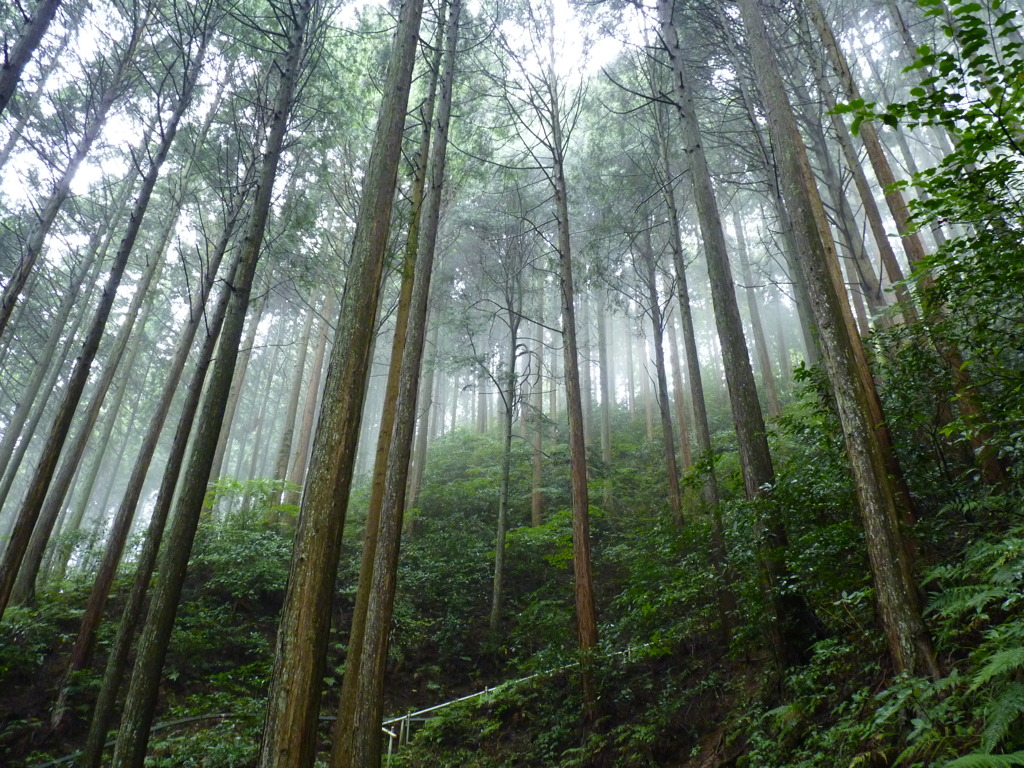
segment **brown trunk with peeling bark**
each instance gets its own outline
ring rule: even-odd
[[[406,114],[422,11],[422,0],[406,0],[401,4],[376,130],[359,207],[347,279],[316,432],[276,646],[276,655],[258,764],[262,768],[309,768],[314,761],[322,679],[341,542],[350,491],[371,357],[378,306]]]
[[[915,582],[900,525],[900,500],[891,472],[899,471],[863,349],[855,331],[823,209],[807,156],[757,0],[738,0],[754,67],[753,73],[763,97],[777,155],[780,178],[805,258],[801,262],[802,274],[811,295],[824,354],[823,359],[840,418],[861,510],[880,614],[894,668],[898,671],[938,673],[931,643],[922,621]]]

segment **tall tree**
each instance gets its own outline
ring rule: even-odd
[[[441,78],[433,127],[429,152],[430,161],[425,176],[429,182],[417,228],[411,232],[417,254],[393,429],[387,462],[371,576],[364,584],[360,573],[360,590],[366,589],[368,594],[358,667],[346,671],[331,757],[331,768],[355,768],[379,765],[381,757],[381,725],[384,701],[384,680],[396,588],[400,541],[418,397],[417,393],[425,345],[430,291],[441,210],[441,191],[444,183],[462,2],[452,0],[447,16],[439,14],[438,51],[444,50],[443,58],[435,62]]]
[[[670,506],[676,527],[681,529],[683,525],[682,497],[668,391],[665,349],[665,317],[658,289],[658,278],[655,255],[649,227],[639,233],[637,246],[641,263],[638,268],[646,295],[647,313],[651,321],[657,388],[656,395],[663,437]],[[647,215],[642,220],[645,225],[651,220]]]
[[[753,499],[764,495],[774,483],[774,469],[767,440],[767,433],[744,337],[723,227],[694,100],[693,89],[674,21],[672,0],[656,0],[661,44],[668,57],[672,80],[669,93],[678,119],[691,178],[710,282],[715,318],[724,364],[730,404],[737,436],[740,462],[747,497]],[[768,519],[765,524],[766,540],[761,546],[761,571],[767,599],[771,606],[769,634],[778,667],[785,668],[799,658],[806,640],[808,609],[802,598],[790,592],[787,596],[781,589],[787,578],[786,554],[787,534],[778,519]]]
[[[132,0],[129,4],[129,32],[121,47],[113,53],[109,73],[106,64],[97,67],[88,78],[89,96],[83,130],[67,162],[46,199],[41,205],[34,227],[25,244],[16,268],[5,286],[0,303],[0,337],[4,332],[22,291],[44,247],[50,231],[70,193],[72,180],[99,136],[115,103],[124,93],[126,84],[132,77],[135,64],[154,10],[153,5],[145,0]]]
[[[316,27],[312,0],[303,1],[277,5],[278,34],[285,42],[283,56],[270,64],[278,74],[270,121],[252,206],[220,338],[220,353],[213,363],[183,485],[179,490],[172,525],[167,534],[168,545],[161,554],[150,607],[139,644],[111,766],[115,768],[142,768],[157,698],[159,682],[188,562],[206,492],[254,280],[268,220],[276,177],[285,141],[290,116]]]
[[[12,48],[4,51],[4,59],[0,67],[0,117],[4,113],[16,90],[23,71],[30,60],[56,15],[62,0],[40,0],[31,15],[26,16],[22,32]]]
[[[334,347],[328,369],[319,423],[315,437],[276,646],[276,655],[258,764],[262,768],[307,768],[313,764],[316,745],[316,729],[332,601],[363,408],[375,323],[367,321],[377,316],[382,272],[387,247],[401,145],[422,12],[422,0],[404,0],[401,5],[373,145],[363,187]]]
[[[82,395],[120,284],[139,233],[163,164],[174,141],[180,121],[191,102],[208,43],[210,31],[204,20],[198,19],[201,32],[193,50],[188,46],[181,48],[182,58],[177,64],[182,78],[170,117],[162,129],[160,141],[152,157],[109,274],[99,303],[95,310],[61,406],[34,474],[32,483],[24,501],[0,570],[0,617],[6,608],[15,579],[41,511],[73,418]],[[145,26],[144,20],[133,26],[133,36],[140,36]],[[68,188],[61,187],[65,198],[71,180],[67,177]],[[52,202],[64,198],[55,193]],[[123,62],[126,67],[130,57]]]
[[[900,500],[892,476],[898,469],[882,411],[860,339],[855,332],[824,211],[778,64],[773,52],[758,0],[737,0],[754,66],[754,75],[763,98],[777,156],[780,178],[803,257],[800,271],[810,293],[821,340],[824,361],[846,441],[847,455],[856,485],[876,589],[879,611],[895,670],[938,674],[931,643],[922,621],[917,592],[906,545],[900,529]]]

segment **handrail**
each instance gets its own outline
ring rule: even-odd
[[[507,681],[464,696],[423,709],[386,719],[381,723],[381,730],[389,739],[388,754],[390,758],[394,746],[407,743],[410,737],[409,724],[415,720],[427,720],[423,716],[462,702],[518,685],[541,676],[557,674],[578,665],[578,661],[560,667],[535,673],[525,677]],[[238,719],[244,716],[235,713],[213,713],[186,717],[153,725],[150,732],[155,732],[178,726],[206,720],[223,719]],[[33,766],[33,768],[52,768],[75,760],[82,755],[80,750],[69,755]],[[631,655],[635,651],[652,645],[652,642],[613,652],[607,656]],[[318,722],[334,722],[337,716],[328,715],[318,716]],[[115,740],[110,738],[104,745],[104,749],[114,745]],[[400,724],[397,734],[388,727]]]

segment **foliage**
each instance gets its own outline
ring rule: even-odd
[[[907,102],[891,104],[883,110],[861,101],[842,106],[840,111],[856,111],[855,125],[866,119],[879,119],[894,127],[938,129],[949,134],[956,146],[938,165],[920,172],[910,183],[920,191],[913,205],[917,225],[936,224],[958,226],[946,243],[915,268],[914,277],[927,310],[931,337],[943,340],[936,348],[949,364],[961,365],[948,351],[958,349],[975,388],[970,394],[983,400],[985,417],[962,417],[943,426],[947,435],[973,434],[989,442],[1007,462],[1019,465],[1024,431],[1024,359],[1016,342],[1024,331],[1024,316],[1018,290],[1024,275],[1024,253],[1021,249],[1021,233],[1024,228],[1024,145],[1019,105],[1024,94],[1024,50],[1021,45],[1019,14],[1000,0],[973,2],[966,0],[918,0],[926,15],[937,19],[950,45],[938,50],[922,45],[909,71],[923,76]]]

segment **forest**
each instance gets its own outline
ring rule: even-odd
[[[8,0],[0,12],[0,766],[40,768],[481,768],[553,766],[600,768],[1003,768],[1024,763],[1024,2],[1004,0]]]

